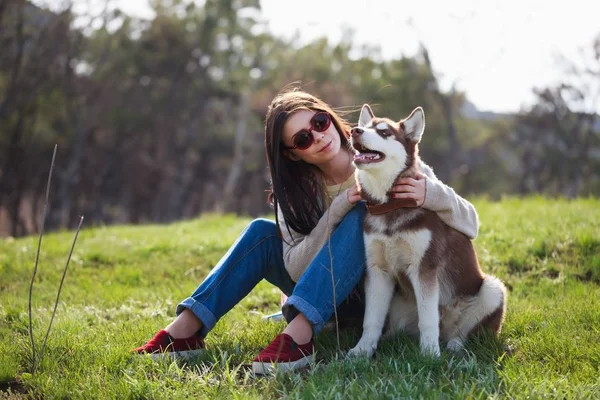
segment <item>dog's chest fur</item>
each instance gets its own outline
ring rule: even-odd
[[[448,277],[442,255],[448,233],[443,229],[444,225],[435,212],[421,208],[406,208],[379,215],[367,214],[365,218],[365,245],[370,267],[376,266],[384,270],[395,279],[403,294],[412,297],[414,292],[408,276],[436,276],[440,283],[440,304],[447,304],[455,293],[452,285],[447,285]]]
[[[440,305],[448,305],[454,295],[471,295],[479,290],[483,277],[478,265],[472,244],[466,236],[446,225],[435,212],[421,208],[405,208],[378,215],[366,214],[364,222],[364,230],[365,246],[370,268],[374,267],[381,268],[397,281],[404,295],[412,295],[413,289],[408,278],[417,276],[421,279],[435,276],[439,283],[439,295]]]
[[[385,268],[393,275],[397,275],[401,273],[407,273],[410,266],[418,267],[431,243],[432,231],[425,226],[424,221],[428,211],[423,209],[413,209],[405,211],[400,210],[381,215],[374,215],[368,214],[365,218],[365,244],[370,257],[379,266]]]

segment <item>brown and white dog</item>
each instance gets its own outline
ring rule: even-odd
[[[421,353],[436,356],[440,354],[439,340],[446,342],[447,349],[459,351],[470,334],[480,328],[486,328],[495,334],[500,331],[505,311],[506,289],[499,279],[481,272],[473,245],[467,236],[445,224],[435,212],[422,208],[397,207],[389,193],[397,177],[415,177],[417,172],[434,173],[419,159],[418,148],[425,126],[423,109],[418,107],[404,120],[397,122],[384,118],[376,118],[366,103],[362,108],[358,126],[352,129],[351,142],[356,152],[354,159],[357,181],[369,208],[364,223],[364,234],[367,262],[367,269],[365,285],[366,305],[362,338],[349,354],[373,356],[387,319],[387,334],[401,330],[420,337]]]

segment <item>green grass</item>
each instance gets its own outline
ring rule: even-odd
[[[285,325],[263,322],[259,317],[278,310],[279,291],[267,283],[260,283],[249,296],[220,321],[207,339],[208,353],[188,365],[130,357],[129,349],[142,343],[171,320],[176,303],[193,291],[250,219],[211,215],[196,220],[168,225],[122,226],[85,229],[80,233],[42,365],[32,376],[27,311],[27,296],[38,237],[0,240],[0,398],[271,398],[600,398],[600,200],[582,199],[572,201],[529,198],[524,200],[511,198],[497,202],[475,199],[481,222],[481,231],[475,243],[483,269],[502,278],[510,289],[506,321],[500,338],[479,338],[468,343],[466,355],[457,356],[444,352],[440,361],[422,358],[415,340],[402,335],[382,342],[375,358],[347,361],[336,350],[335,332],[325,331],[317,337],[318,363],[307,371],[266,378],[254,378],[248,369],[252,359]],[[33,300],[35,337],[39,349],[48,323],[74,232],[62,232],[44,236]],[[342,354],[357,342],[361,330],[341,331]]]

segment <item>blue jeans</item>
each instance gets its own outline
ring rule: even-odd
[[[303,314],[312,325],[314,335],[318,333],[334,313],[333,301],[334,295],[330,264],[333,259],[336,307],[340,305],[359,283],[365,271],[366,262],[363,235],[363,220],[366,208],[361,201],[346,215],[331,235],[331,260],[328,242],[322,247],[296,284],[285,269],[282,250],[282,240],[279,236],[274,222],[266,219],[257,219],[251,222],[191,296],[184,300],[177,306],[176,313],[180,314],[184,309],[190,309],[203,323],[201,333],[204,337],[214,327],[217,321],[247,295],[263,278],[281,289],[289,297],[282,310],[285,317],[289,323],[299,312]],[[362,311],[357,306],[357,314]]]

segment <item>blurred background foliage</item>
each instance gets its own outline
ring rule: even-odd
[[[179,0],[150,2],[156,15],[152,20],[136,19],[108,6],[94,15],[78,12],[71,6],[52,12],[24,0],[0,0],[0,235],[20,236],[38,231],[53,146],[58,144],[48,228],[74,227],[82,213],[89,224],[164,222],[193,217],[205,211],[233,212],[255,216],[270,212],[265,197],[270,181],[265,159],[263,123],[267,105],[280,89],[294,82],[344,111],[352,124],[362,103],[371,103],[377,115],[401,119],[419,104],[425,108],[427,126],[420,153],[442,179],[464,196],[482,195],[495,200],[503,195],[596,196],[600,194],[600,119],[596,113],[600,92],[600,34],[588,50],[590,63],[584,68],[565,65],[565,82],[559,86],[535,89],[538,102],[514,115],[478,111],[468,100],[468,93],[440,89],[439,76],[424,45],[416,55],[383,61],[376,47],[355,46],[351,29],[340,43],[333,44],[323,37],[306,45],[272,36],[262,25],[259,0],[206,0],[202,6]]]

